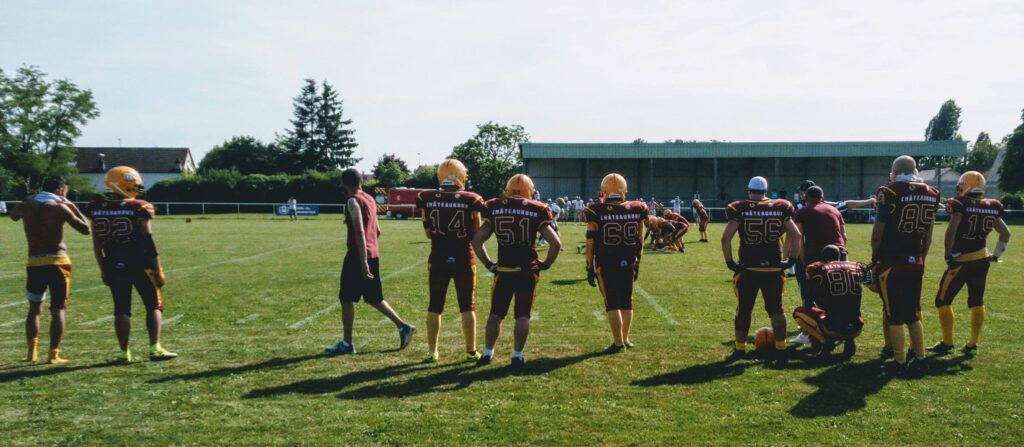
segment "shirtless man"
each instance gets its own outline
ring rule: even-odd
[[[71,264],[63,238],[63,225],[67,223],[83,235],[90,234],[89,226],[76,206],[65,198],[68,189],[64,179],[60,177],[50,177],[44,181],[41,192],[28,198],[10,212],[10,218],[15,221],[22,220],[28,245],[26,298],[30,304],[26,320],[26,335],[28,346],[27,362],[38,361],[38,335],[40,331],[40,313],[48,289],[53,297],[49,307],[51,313],[49,363],[60,365],[68,362],[60,356],[60,346],[66,325],[66,310],[70,296]]]

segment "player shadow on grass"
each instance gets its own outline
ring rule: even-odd
[[[706,383],[738,376],[742,374],[750,367],[766,367],[765,363],[756,353],[750,352],[747,358],[740,360],[722,360],[710,363],[698,364],[687,367],[680,370],[633,381],[633,386],[647,387],[671,385],[692,385]],[[821,363],[800,354],[800,351],[791,350],[789,363],[779,369],[802,370],[820,368]]]
[[[270,397],[279,395],[296,394],[315,395],[339,392],[347,387],[354,386],[367,382],[388,378],[394,378],[425,369],[435,367],[429,364],[417,363],[394,365],[370,370],[353,372],[339,376],[305,380],[284,385],[257,389],[252,390],[242,397],[247,398],[257,398]]]
[[[587,279],[560,279],[558,280],[554,280],[550,281],[551,284],[561,286],[565,286],[574,285],[585,282]]]
[[[0,383],[12,382],[23,379],[27,379],[50,376],[57,374],[79,371],[103,368],[118,365],[119,363],[112,361],[85,365],[67,366],[51,366],[44,364],[26,364],[24,368],[14,369],[0,373]]]
[[[326,354],[314,354],[287,358],[277,357],[266,361],[238,366],[228,367],[190,373],[168,376],[147,381],[147,383],[163,383],[180,380],[187,381],[217,377],[231,376],[256,371],[278,368],[288,366],[307,361],[326,357]]]
[[[554,358],[545,358],[528,362],[524,366],[517,369],[502,365],[479,368],[468,364],[445,370],[433,374],[399,382],[384,382],[340,393],[338,399],[355,400],[386,397],[391,398],[401,398],[437,392],[452,391],[464,389],[475,383],[497,380],[515,376],[539,376],[579,363],[588,359],[604,355],[600,352],[591,352],[570,357]]]

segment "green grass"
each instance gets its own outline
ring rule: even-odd
[[[66,234],[75,264],[72,300],[64,352],[73,361],[68,369],[18,363],[25,348],[21,329],[24,243],[20,224],[0,220],[0,307],[0,345],[0,445],[228,444],[437,445],[777,445],[950,444],[1015,445],[1024,434],[1024,364],[1015,345],[1022,321],[1022,256],[1014,250],[990,273],[987,322],[980,355],[972,359],[952,356],[933,362],[933,373],[919,380],[891,380],[878,370],[880,302],[874,293],[864,296],[867,325],[854,362],[835,366],[795,360],[787,370],[771,370],[752,360],[729,365],[720,362],[731,346],[734,297],[717,243],[688,243],[686,255],[649,254],[644,257],[639,286],[669,314],[664,316],[638,292],[633,340],[639,348],[614,356],[595,355],[611,341],[598,292],[586,284],[582,257],[574,249],[583,239],[583,226],[562,225],[566,249],[552,270],[542,275],[527,353],[528,367],[518,374],[507,370],[512,328],[507,320],[494,365],[477,369],[461,361],[461,336],[452,296],[442,331],[442,363],[423,366],[427,244],[417,221],[384,222],[382,267],[386,296],[402,316],[421,328],[409,350],[395,351],[397,334],[370,306],[358,305],[355,331],[358,356],[323,358],[320,350],[340,337],[340,313],[337,308],[295,330],[290,326],[336,303],[337,275],[344,252],[344,226],[335,216],[291,222],[249,215],[242,219],[159,218],[154,226],[168,277],[165,318],[182,317],[165,328],[163,344],[183,356],[171,362],[141,362],[128,366],[108,365],[117,348],[110,321],[85,326],[113,312],[108,290],[101,287],[87,237]],[[940,333],[931,303],[942,271],[939,240],[930,259],[923,298],[927,341],[936,342]],[[866,260],[869,226],[849,226],[853,259]],[[136,352],[144,351],[145,333],[141,304],[136,298],[133,337]],[[966,296],[957,298],[957,345],[963,344],[967,329]],[[482,275],[477,293],[481,322],[487,317],[491,282]],[[795,282],[787,280],[786,309],[798,305]],[[755,309],[754,328],[769,324],[759,304]],[[711,226],[713,240],[723,227]]]

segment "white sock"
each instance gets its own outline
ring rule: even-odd
[[[485,356],[493,357],[494,353],[494,349],[490,348],[485,348],[483,354]]]
[[[522,359],[523,357],[523,352],[521,351],[513,351],[511,356],[514,358]]]

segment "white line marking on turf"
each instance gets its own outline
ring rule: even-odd
[[[83,323],[81,324],[84,326],[92,326],[105,322],[110,321],[114,319],[114,316],[110,315],[108,315],[98,319]]]
[[[536,311],[532,311],[531,313],[530,320],[533,321],[539,320],[540,313]]]
[[[638,284],[635,284],[635,288],[645,299],[648,303],[666,319],[670,325],[677,326],[680,324],[673,318],[670,313],[657,302],[652,295],[651,295],[644,289]]]
[[[0,304],[0,308],[5,308],[15,306],[22,304],[24,304],[28,301],[24,300],[20,300],[22,301],[17,301],[8,303],[1,305]]]
[[[22,319],[17,319],[19,320],[14,320],[10,321],[0,324],[0,327],[8,327],[13,326],[19,323],[22,323],[26,320]]]
[[[335,302],[329,306],[301,320],[296,322],[289,326],[290,329],[298,329],[321,317],[331,312],[340,306],[340,302]],[[401,269],[382,276],[380,281],[384,281],[420,266],[427,261],[421,261],[407,266]]]
[[[595,317],[598,321],[605,321],[607,317],[604,313],[598,310],[594,310],[593,313]]]
[[[259,318],[260,314],[251,314],[249,315],[244,317],[236,321],[235,324],[244,324]]]
[[[185,314],[178,314],[168,319],[162,321],[162,325],[164,326],[172,324],[177,321],[178,321],[183,318]]]

